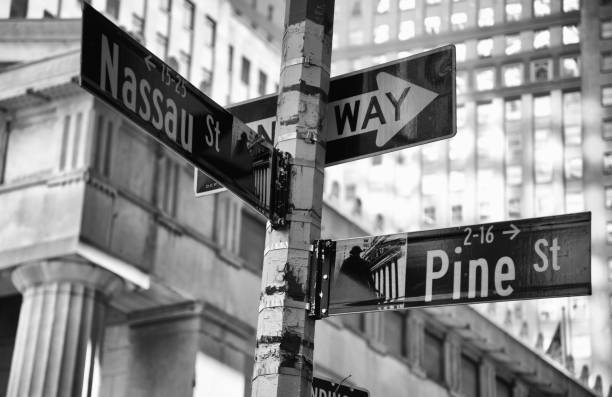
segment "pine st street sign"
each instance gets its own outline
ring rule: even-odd
[[[311,292],[311,314],[318,317],[337,314],[412,307],[582,295],[591,295],[590,258],[590,236],[591,214],[586,212],[575,214],[458,227],[454,228],[339,240],[319,240],[314,255],[318,269],[314,278],[314,288]]]
[[[329,100],[326,111],[327,127],[325,132],[327,144],[325,167],[451,137],[456,134],[456,105],[455,82],[456,75],[455,46],[449,45],[382,65],[332,78],[330,83]],[[277,102],[277,95],[271,95],[228,107],[229,111],[255,130],[273,135]],[[197,195],[215,188],[206,176],[196,173],[195,187]]]
[[[84,2],[83,15],[81,74],[81,85],[124,115],[157,140],[174,151],[239,196],[249,204],[270,218],[271,183],[261,184],[258,191],[255,185],[255,178],[270,180],[270,167],[262,167],[261,175],[256,175],[255,169],[258,159],[271,159],[273,151],[269,140],[258,134],[194,87],[186,80],[135,40],[95,10],[88,4]]]

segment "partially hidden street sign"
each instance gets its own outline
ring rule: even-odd
[[[456,66],[454,45],[448,45],[382,65],[331,78],[329,93],[329,101],[326,112],[327,123],[326,138],[327,143],[325,167],[451,137],[456,134],[456,99],[455,88]],[[277,95],[271,95],[231,106],[227,109],[256,131],[273,133],[277,103]],[[198,194],[197,186],[207,186],[206,177],[200,174],[196,179],[196,194]]]
[[[369,397],[368,391],[343,385],[327,380],[315,377],[313,377],[312,386],[311,397]]]
[[[426,306],[582,295],[591,295],[590,248],[591,213],[573,214],[458,227],[454,228],[339,240],[318,240],[313,258],[317,266],[314,288],[311,292],[311,314],[318,317],[337,314]]]
[[[256,178],[270,180],[270,165],[261,166],[258,174],[257,163],[272,161],[273,150],[269,140],[249,128],[242,122],[194,87],[165,63],[151,53],[128,34],[124,32],[85,2],[83,14],[81,69],[81,85],[131,120],[149,134],[229,189],[266,216],[270,217],[271,183],[261,183],[258,190],[255,185]]]

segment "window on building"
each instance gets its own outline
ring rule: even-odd
[[[565,196],[565,209],[567,213],[571,213],[580,212],[584,211],[584,196],[582,192],[567,192]]]
[[[169,12],[170,10],[170,0],[159,0],[159,7],[161,11],[165,12]]]
[[[565,157],[565,174],[566,180],[578,180],[582,179],[583,173],[583,161],[581,156],[579,157]]]
[[[259,69],[258,80],[258,91],[259,95],[265,95],[267,91],[267,83],[268,77],[266,73],[260,70]]]
[[[423,224],[428,225],[435,225],[436,223],[436,211],[435,206],[425,206],[423,210]]]
[[[463,127],[466,125],[467,119],[467,114],[466,107],[463,105],[458,105],[456,109],[456,121],[457,127]]]
[[[351,213],[358,216],[362,215],[363,207],[361,199],[358,197],[356,197],[353,202],[353,207]]]
[[[540,30],[534,31],[533,44],[533,48],[536,49],[548,48],[550,45],[550,31],[547,29],[542,29],[544,30]]]
[[[479,397],[479,366],[477,362],[464,354],[462,354],[461,359],[461,382],[462,395],[468,397]]]
[[[113,17],[113,18],[118,19],[120,3],[120,0],[107,0],[106,7],[105,12],[106,10],[106,13]],[[11,17],[13,17],[12,13],[13,11],[13,4],[17,2],[13,1],[11,7]],[[26,3],[25,7],[27,8],[27,2],[23,2]],[[24,16],[25,18],[25,13]]]
[[[380,14],[385,13],[389,10],[390,5],[390,1],[388,0],[378,0],[376,11]]]
[[[612,38],[612,18],[608,18],[610,19],[605,19],[601,20],[601,28],[600,35],[602,39],[608,39]]]
[[[533,3],[533,8],[534,16],[537,17],[545,16],[550,14],[551,12],[551,0],[534,0]]]
[[[378,165],[382,164],[382,155],[372,156],[371,161],[372,165]]]
[[[408,354],[405,345],[405,336],[406,330],[403,312],[387,312],[383,313],[384,335],[384,341],[389,351],[404,357]]]
[[[233,70],[234,56],[234,47],[231,45],[229,45],[228,48],[228,72],[230,72],[230,75]]]
[[[454,224],[461,224],[463,221],[463,208],[461,204],[455,204],[457,205],[452,205],[451,210],[451,223]]]
[[[11,2],[9,16],[11,18],[26,18],[27,14],[28,6],[28,0],[13,0]],[[107,2],[107,8],[106,12],[109,13],[108,6]],[[115,14],[114,16],[116,19],[117,17]],[[118,10],[118,4],[116,9]],[[117,2],[118,3],[118,0],[114,0]],[[108,0],[111,1],[113,0]]]
[[[534,135],[534,157],[535,163],[534,167],[535,181],[537,183],[548,183],[552,181],[553,177],[553,160],[550,155],[551,151],[549,140],[551,135],[550,128],[536,128]]]
[[[459,95],[465,94],[468,90],[468,75],[466,71],[460,71],[456,72],[456,94]]]
[[[251,269],[258,271],[262,268],[263,260],[263,250],[265,243],[265,222],[256,215],[245,209],[242,209],[242,221],[240,231],[240,242],[239,255]]]
[[[519,86],[523,84],[523,64],[513,64],[509,65],[505,65],[502,67],[502,71],[503,85],[507,87],[512,87]]]
[[[580,77],[580,59],[578,55],[573,56],[565,56],[560,58],[560,77],[565,78]]]
[[[243,56],[242,58],[241,65],[241,80],[244,84],[249,85],[250,83],[250,68],[251,64],[250,60]]]
[[[132,33],[136,35],[140,40],[144,39],[144,19],[134,12],[132,15]]]
[[[606,174],[612,174],[612,152],[605,152],[603,156],[603,172]]]
[[[389,36],[390,28],[388,24],[383,24],[376,27],[375,26],[374,33],[374,43],[381,43],[385,42],[389,40]]]
[[[479,221],[483,222],[487,221],[491,218],[492,214],[492,210],[491,201],[487,198],[481,198],[481,200],[479,203],[479,211],[478,209],[479,217]]]
[[[407,10],[414,9],[416,4],[415,5],[415,0],[399,0],[399,9],[402,10]]]
[[[466,47],[465,43],[457,43],[455,44],[456,54],[456,61],[459,62],[464,62],[466,59]]]
[[[274,5],[269,4],[267,8],[267,19],[268,21],[272,21],[274,16]]]
[[[612,258],[608,258],[607,263],[608,261],[608,280],[611,281],[612,281]]]
[[[208,68],[203,68],[202,71],[202,80],[199,87],[202,92],[209,96],[211,96],[212,92],[212,79],[213,75],[212,70],[206,69]]]
[[[493,26],[495,21],[494,20],[494,9],[492,8],[486,7],[488,8],[483,8],[479,9],[478,18],[478,26],[480,27],[484,27]]]
[[[601,54],[601,70],[607,72],[612,71],[612,52],[606,52]]]
[[[204,31],[204,45],[211,48],[215,46],[216,40],[216,21],[207,15],[205,18]]]
[[[562,6],[563,12],[567,12],[578,11],[580,8],[580,1],[578,0],[563,0],[563,2]]]
[[[364,43],[364,34],[362,30],[354,30],[349,32],[349,44],[352,45],[360,45]]]
[[[552,77],[552,59],[542,59],[540,60],[535,60],[530,63],[531,67],[531,81],[535,82],[544,81],[549,81]]]
[[[441,0],[426,0],[426,4],[429,5],[433,5],[442,3],[441,2]]]
[[[563,121],[564,141],[566,145],[579,145],[582,143],[581,128],[582,120],[581,116],[582,112],[582,108],[581,91],[574,91],[572,92],[563,92]]]
[[[455,192],[464,190],[466,183],[466,177],[464,172],[460,171],[451,171],[449,174],[449,187],[451,191]]]
[[[425,31],[428,34],[438,34],[440,31],[441,20],[439,16],[429,16],[424,19],[424,23]]]
[[[354,184],[347,184],[345,187],[345,197],[347,200],[351,200],[355,198],[356,198],[356,185]]]
[[[505,53],[506,55],[510,55],[518,53],[521,51],[521,41],[520,34],[515,34],[511,35],[507,35],[505,38],[506,44],[505,49]]]
[[[476,120],[479,130],[486,129],[487,125],[492,123],[493,111],[493,103],[489,101],[487,102],[482,102],[477,104],[476,109]]]
[[[496,377],[496,397],[511,397],[513,396],[511,384],[507,381],[499,377]]]
[[[505,10],[506,16],[506,22],[516,21],[520,20],[522,16],[522,5],[521,0],[506,0]]]
[[[189,30],[193,30],[194,24],[194,4],[190,1],[188,0],[184,0],[183,7],[183,26],[184,28]]]
[[[451,15],[451,26],[452,30],[458,31],[459,30],[463,30],[466,28],[468,19],[467,16],[468,15],[464,12],[456,12]]]
[[[423,361],[424,370],[428,378],[436,382],[442,382],[443,378],[443,339],[440,337],[426,330],[424,335],[425,353],[423,357]]]
[[[607,244],[612,244],[612,222],[606,222],[606,240]]]
[[[602,135],[603,139],[608,140],[612,140],[612,119],[604,119],[602,122]]]
[[[159,58],[165,59],[168,49],[168,40],[167,36],[160,34],[162,33],[157,33],[156,36],[156,49],[155,51]]]
[[[577,25],[566,25],[562,27],[562,43],[565,45],[574,44],[579,43],[580,40],[579,29]]]
[[[476,70],[475,75],[475,84],[478,91],[490,90],[494,88],[495,84],[495,69],[491,67],[492,68],[487,68]]]
[[[415,26],[414,21],[410,20],[406,20],[401,22],[399,26],[398,39],[401,40],[406,40],[414,37],[415,35]]]
[[[521,99],[511,99],[506,101],[505,102],[505,117],[504,115],[506,121],[511,121],[520,120],[522,116]]]
[[[612,86],[605,86],[601,88],[601,102],[603,106],[612,106]]]
[[[351,10],[351,16],[356,17],[358,17],[362,15],[361,2],[361,0],[356,0],[355,2],[354,0]]]
[[[190,78],[191,66],[191,55],[183,51],[179,51],[179,72],[180,74],[188,79]]]
[[[508,216],[511,218],[520,218],[521,216],[521,202],[519,197],[512,197],[508,199]]]
[[[518,165],[510,165],[506,167],[506,172],[507,184],[513,186],[518,186],[522,185],[523,180],[522,177],[522,166]]]
[[[486,58],[491,57],[493,49],[493,39],[491,38],[484,38],[486,39],[479,40],[477,43],[477,53],[480,58]]]
[[[612,186],[607,186],[604,188],[605,204],[606,208],[611,209],[612,209]]]

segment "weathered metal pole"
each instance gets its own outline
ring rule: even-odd
[[[306,309],[309,269],[309,251],[311,243],[320,236],[325,148],[324,135],[325,115],[328,96],[334,4],[334,0],[287,0],[283,42],[275,144],[277,148],[291,155],[290,197],[288,225],[280,230],[274,230],[268,225],[262,279],[252,391],[252,397],[310,397],[313,367],[314,333],[314,320],[308,317]]]

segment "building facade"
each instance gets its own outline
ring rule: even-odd
[[[585,211],[592,211],[592,296],[523,303],[509,303],[480,308],[531,345],[548,349],[557,328],[561,327],[564,340],[562,362],[578,374],[587,365],[594,383],[599,373],[609,385],[612,369],[611,320],[612,288],[612,183],[610,166],[612,158],[612,6],[609,0],[569,0],[353,0],[337,3],[332,72],[339,74],[390,61],[449,43],[455,44],[457,57],[457,135],[451,139],[326,170],[326,192],[328,201],[373,232],[393,232]]]
[[[193,196],[191,167],[150,138],[122,116],[78,86],[81,21],[67,18],[78,17],[78,3],[14,0],[0,5],[0,38],[0,283],[0,395],[17,396],[97,395],[102,396],[250,396],[265,225],[263,218],[227,192],[197,199]],[[586,377],[580,381],[467,306],[335,317],[317,323],[314,375],[369,389],[371,395],[492,396],[535,397],[552,395],[595,396],[601,385],[592,391]],[[91,2],[98,8],[219,101],[236,101],[274,90],[279,58],[276,30],[283,11],[272,2],[208,1],[105,1]],[[340,238],[366,234],[370,231],[354,223],[331,205],[323,206],[323,237]]]

